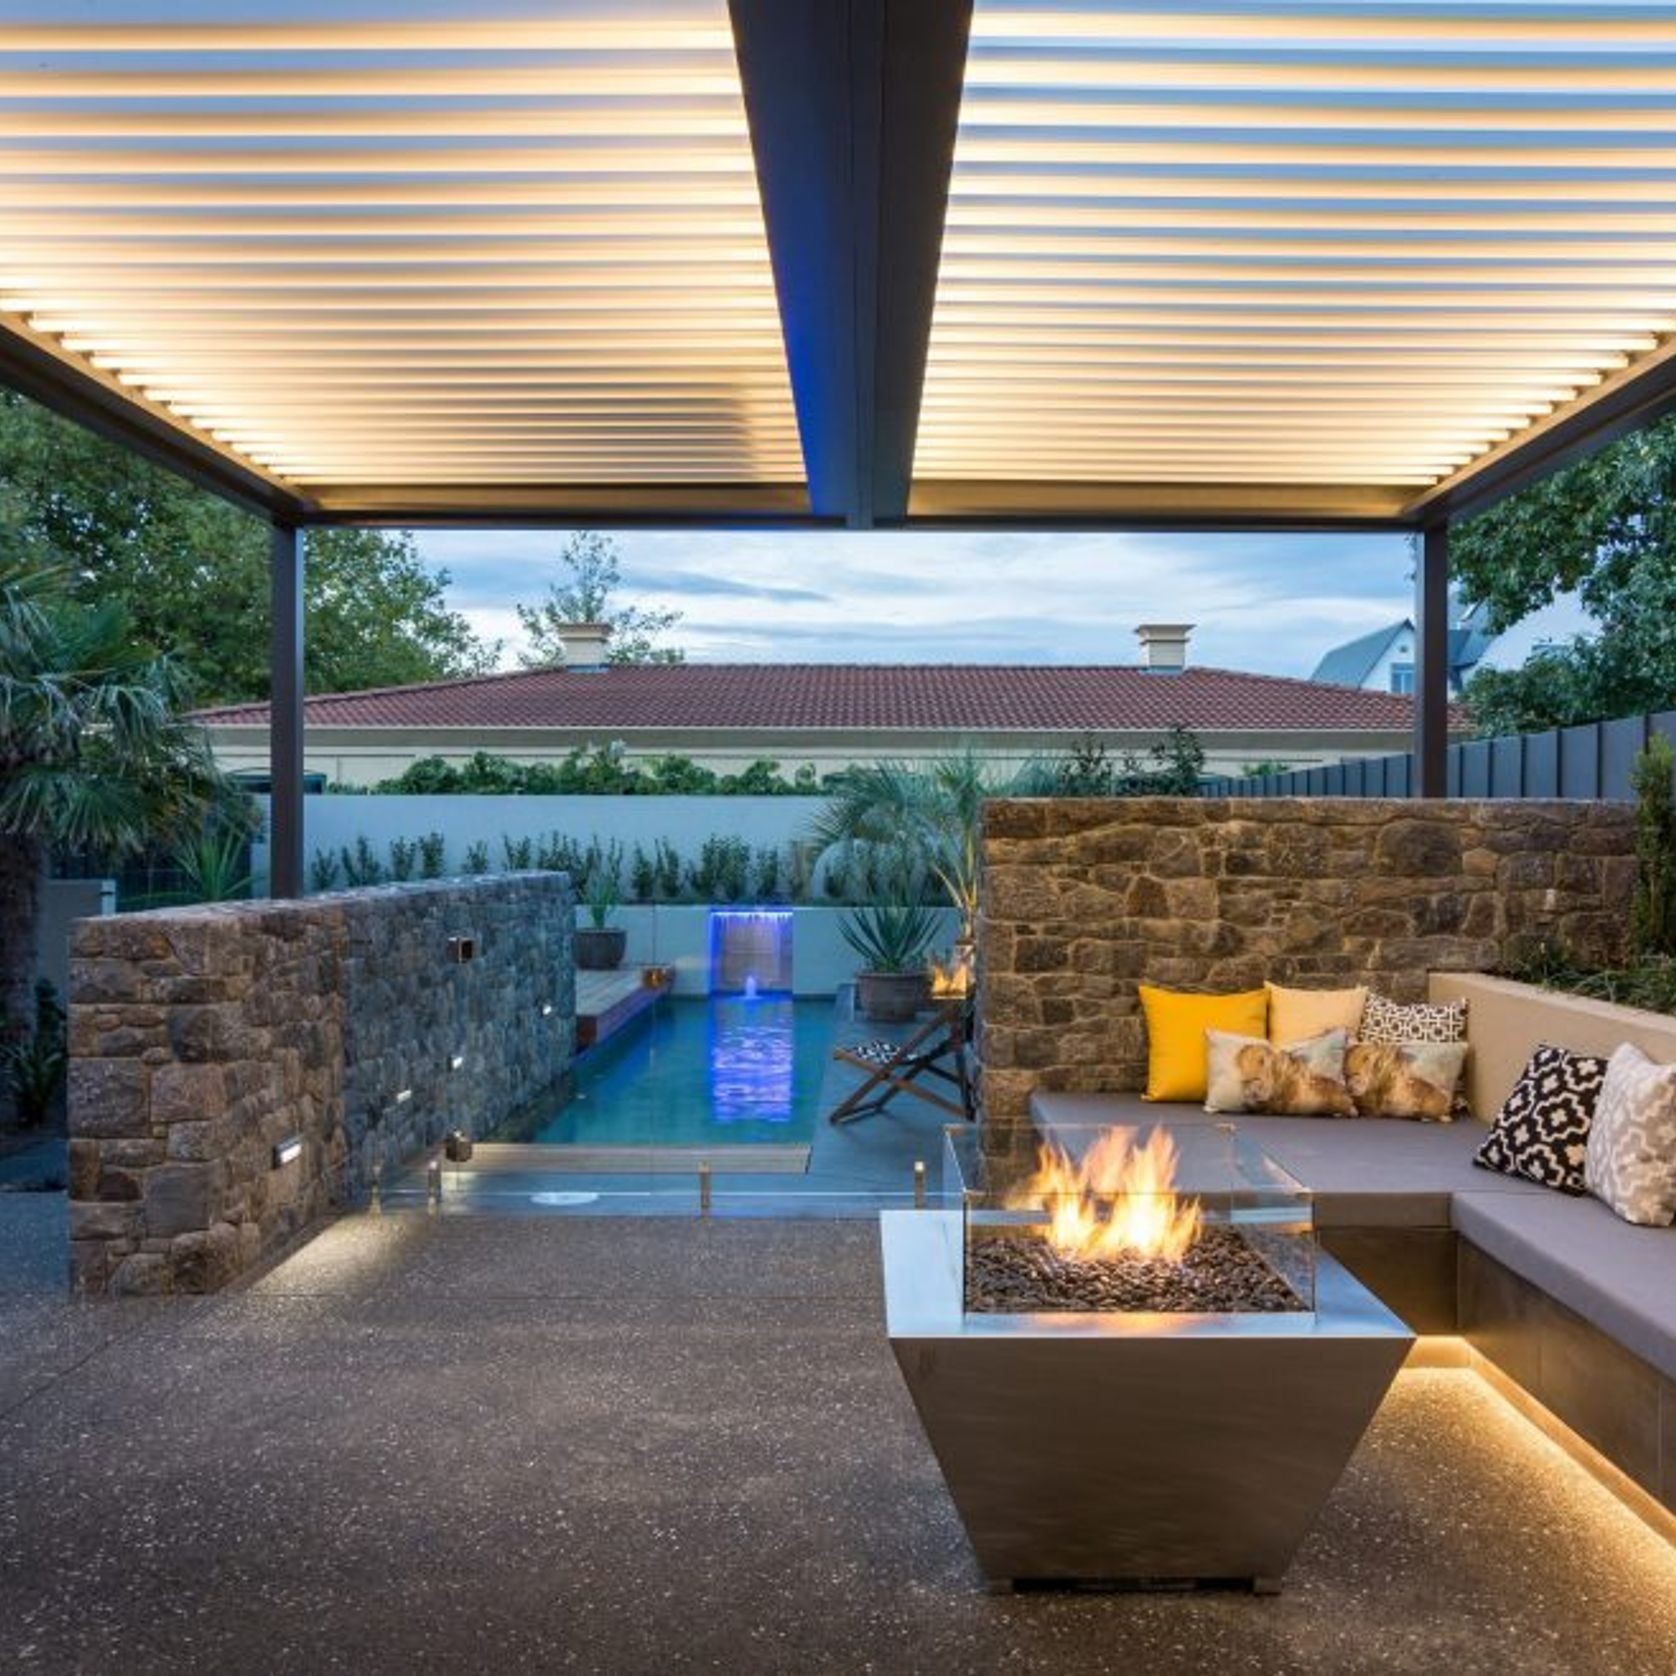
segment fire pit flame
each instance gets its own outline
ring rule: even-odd
[[[1124,1256],[1178,1263],[1198,1241],[1203,1223],[1201,1204],[1174,1191],[1178,1151],[1169,1133],[1162,1127],[1153,1129],[1144,1143],[1137,1145],[1132,1131],[1115,1128],[1100,1136],[1076,1162],[1063,1149],[1046,1142],[1039,1150],[1037,1171],[1012,1202],[1010,1208],[1047,1208],[1046,1241],[1058,1255],[1083,1261]]]

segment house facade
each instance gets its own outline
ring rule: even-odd
[[[1416,631],[1413,619],[1405,618],[1329,650],[1319,662],[1311,677],[1312,681],[1355,687],[1372,692],[1408,695],[1415,691]],[[1488,654],[1497,637],[1485,627],[1486,609],[1481,605],[1465,606],[1452,596],[1448,626],[1449,692],[1458,698],[1469,679]]]

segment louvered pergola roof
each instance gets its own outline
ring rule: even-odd
[[[286,522],[1147,523],[1412,526],[1472,509],[1670,403],[1676,303],[1676,5],[1212,0],[1187,5],[926,0],[178,0],[0,1],[0,376]]]

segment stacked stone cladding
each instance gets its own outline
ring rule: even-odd
[[[377,887],[295,901],[216,904],[80,922],[74,935],[70,1011],[70,1201],[72,1282],[82,1292],[212,1291],[278,1248],[315,1217],[362,1195],[376,1170],[393,1170],[457,1127],[477,1136],[564,1083],[574,1052],[573,889],[565,874],[531,873]],[[275,1164],[274,1146],[294,1136],[303,1142],[297,1161]],[[471,939],[472,959],[457,960],[455,938]]]
[[[1144,1086],[1146,1047],[1137,984],[1212,992],[1257,987],[1266,979],[1303,988],[1366,984],[1401,1000],[1423,1000],[1429,970],[1496,970],[1552,940],[1583,958],[1621,948],[1635,877],[1633,815],[1627,805],[1584,802],[1319,799],[1239,800],[1142,798],[1001,800],[987,804],[982,837],[979,1051],[985,1114],[992,1122],[1024,1122],[1033,1091],[1112,1092]]]

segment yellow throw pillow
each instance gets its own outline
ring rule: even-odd
[[[1267,996],[1264,990],[1218,995],[1174,992],[1142,984],[1138,991],[1146,1022],[1148,1038],[1148,1079],[1144,1098],[1153,1101],[1204,1101],[1207,1093],[1207,1029],[1245,1036],[1265,1037],[1267,1024]]]
[[[1337,1029],[1355,1038],[1360,1032],[1368,992],[1365,987],[1336,990],[1310,990],[1287,988],[1268,982],[1265,986],[1269,1005],[1269,1040],[1273,1045],[1285,1048]]]

